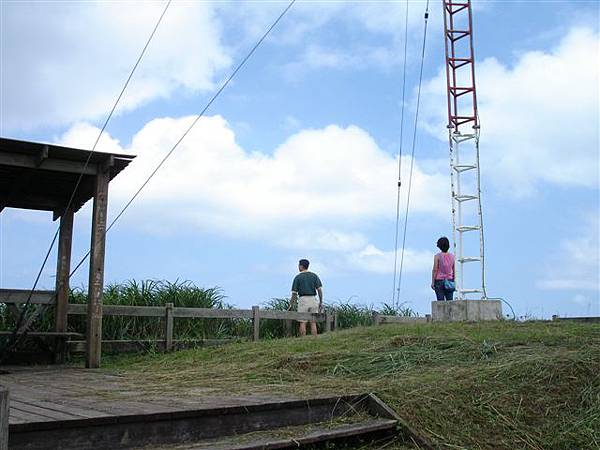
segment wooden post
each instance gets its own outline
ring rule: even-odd
[[[291,337],[293,334],[293,320],[284,320],[284,324],[285,336],[287,337]]]
[[[9,416],[9,392],[7,388],[0,385],[0,450],[8,450]]]
[[[167,303],[165,306],[165,351],[173,351],[173,331],[174,327],[173,308],[173,303]]]
[[[58,251],[55,289],[56,295],[55,320],[55,332],[67,332],[68,319],[67,310],[70,291],[69,279],[71,264],[71,257],[74,211],[70,206],[63,214],[60,219],[60,225]],[[55,359],[56,363],[64,363],[66,355],[65,338],[60,336],[56,338]]]
[[[380,325],[381,321],[380,318],[380,314],[377,312],[373,312],[373,325],[377,326]]]
[[[100,367],[101,353],[102,323],[102,302],[104,275],[105,248],[107,213],[109,174],[107,170],[100,170],[96,176],[95,180],[92,223],[91,246],[89,276],[86,344],[86,368],[96,368]]]
[[[431,314],[426,314],[425,317],[426,317],[426,321],[427,323],[431,323],[432,321],[432,319]]]
[[[330,332],[331,330],[331,318],[332,320],[331,314],[330,312],[326,312],[325,315],[325,332]]]
[[[334,331],[337,331],[338,327],[338,315],[337,311],[333,313],[334,315],[333,323],[333,327]]]
[[[252,306],[253,320],[253,341],[257,341],[259,340],[260,320],[259,310],[259,306]]]

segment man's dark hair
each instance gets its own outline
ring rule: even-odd
[[[299,265],[303,267],[304,269],[308,269],[310,264],[308,260],[306,259],[302,259],[300,260],[299,261]]]
[[[442,252],[446,253],[449,249],[450,246],[449,241],[447,237],[440,237],[437,242],[437,246]]]

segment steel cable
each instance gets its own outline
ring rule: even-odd
[[[407,201],[404,220],[403,235],[398,281],[398,303],[400,297],[405,251],[408,217],[409,212],[411,195],[415,152],[420,103],[424,64],[427,32],[429,13],[429,0],[427,0],[424,17],[424,28],[422,45],[418,87],[416,103],[416,107],[414,125],[411,149],[411,161],[409,173],[409,179],[407,197]]]
[[[402,165],[403,133],[404,129],[405,97],[406,75],[407,50],[408,30],[409,1],[406,0],[405,6],[404,43],[403,69],[402,84],[401,116],[400,127],[400,132],[398,158],[398,173],[396,211],[395,237],[394,244],[393,288],[392,304],[397,310],[399,301],[396,297],[397,267],[399,230],[400,212],[401,177]]]

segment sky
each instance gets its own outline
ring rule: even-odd
[[[324,283],[325,301],[379,306],[392,300],[397,181],[401,118],[405,7],[409,4],[401,204],[404,211],[411,162],[425,2],[325,2],[301,0],[296,3],[188,135],[108,235],[105,283],[144,279],[189,280],[203,287],[220,287],[231,305],[246,307],[288,295],[299,258],[307,258]],[[600,315],[600,116],[600,5],[595,1],[541,1],[474,1],[474,38],[481,131],[480,146],[488,296],[505,298],[520,318]],[[32,2],[3,0],[0,4],[0,132],[1,136],[90,149],[133,65],[163,9],[165,2]],[[288,2],[205,2],[180,0],[172,2],[96,150],[134,154],[136,160],[110,184],[109,221],[120,210]],[[438,237],[452,235],[444,60],[442,1],[431,1],[424,64],[400,302],[421,314],[429,313],[434,294],[430,287],[431,267]],[[0,287],[30,289],[57,226],[50,213],[7,208],[0,213]],[[91,209],[90,201],[76,215],[72,259],[77,262],[89,249]],[[37,288],[53,289],[55,265],[54,251]],[[72,286],[85,287],[89,268],[84,264],[72,278]]]

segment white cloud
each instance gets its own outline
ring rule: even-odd
[[[367,271],[383,274],[393,274],[394,251],[384,251],[370,244],[360,251],[354,253],[349,256],[349,264],[359,267]],[[431,269],[433,258],[433,253],[426,251],[418,251],[411,249],[405,249],[404,258],[403,272],[425,272]],[[400,264],[401,249],[398,252],[398,264]]]
[[[381,150],[369,134],[356,126],[342,127],[331,125],[321,129],[307,129],[295,132],[271,153],[249,152],[240,147],[229,124],[221,116],[203,117],[151,182],[124,218],[124,223],[152,232],[178,231],[183,227],[191,227],[231,236],[258,239],[287,248],[328,251],[357,255],[364,270],[382,271],[383,258],[367,254],[370,248],[364,230],[377,220],[392,222],[395,212],[397,160]],[[113,213],[132,195],[192,121],[193,117],[155,119],[145,125],[133,138],[130,147],[123,148],[109,136],[105,136],[103,148],[111,151],[138,154],[137,158],[111,185],[111,205]],[[411,208],[418,215],[444,217],[447,207],[447,182],[445,173],[425,171],[415,162]],[[74,146],[89,146],[99,130],[89,125],[77,124],[62,137],[61,143]],[[402,168],[408,172],[411,158],[405,157]]]
[[[79,122],[75,124],[59,138],[54,139],[68,145],[72,143],[78,147],[76,148],[91,149],[98,138],[100,131],[99,129],[85,122]],[[113,138],[108,133],[103,133],[100,137],[95,149],[96,152],[112,153],[123,154],[123,149],[118,140]]]
[[[285,66],[286,74],[293,79],[307,70],[332,69],[373,70],[373,68],[386,70],[402,64],[404,48],[404,27],[406,11],[406,2],[369,2],[335,3],[312,4],[297,8],[295,12],[294,32],[286,34],[285,42],[302,41],[303,47],[300,57]],[[409,63],[420,54],[423,29],[424,4],[417,4],[409,7],[408,22],[408,55]],[[430,11],[429,27],[440,28],[442,19],[441,8]],[[319,34],[314,33],[314,29],[325,25],[336,28],[337,33],[325,40],[320,37],[327,34],[327,30],[321,30]],[[362,33],[362,39],[348,38],[358,32]],[[297,27],[299,21],[302,25]]]
[[[560,258],[552,258],[552,264],[545,269],[549,276],[538,283],[538,287],[543,289],[562,290],[593,291],[596,297],[596,303],[600,302],[600,258],[600,224],[597,213],[588,217],[581,228],[572,230],[578,235],[572,238],[564,239],[561,243],[559,248]]]
[[[366,236],[359,232],[341,232],[336,230],[326,229],[315,229],[304,226],[302,229],[291,231],[277,243],[282,246],[294,249],[340,251],[353,251],[365,246],[368,242]]]
[[[2,6],[1,30],[2,77],[1,88],[2,127],[9,129],[32,129],[41,125],[54,125],[89,119],[103,118],[107,114],[163,9],[164,3],[149,2],[10,2]],[[131,83],[122,100],[120,110],[130,110],[158,97],[168,97],[177,89],[192,92],[211,89],[216,75],[231,62],[228,50],[221,44],[219,23],[216,19],[211,4],[206,2],[174,2],[167,12]]]
[[[512,195],[529,195],[543,182],[567,186],[598,187],[599,177],[600,128],[599,105],[600,65],[599,60],[600,36],[591,30],[574,28],[567,34],[557,47],[548,52],[534,51],[521,54],[511,68],[492,57],[476,64],[479,107],[482,122],[481,151],[483,176],[492,180],[498,188]],[[423,91],[423,116],[428,130],[441,139],[447,139],[443,132],[447,118],[441,105],[445,104],[445,72],[441,71],[437,77],[425,83]]]

